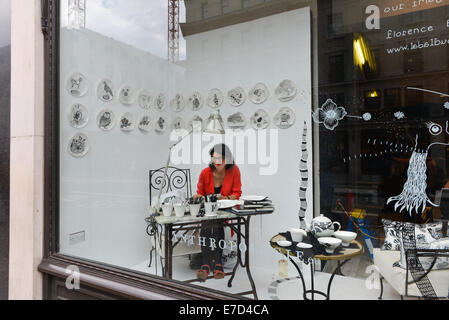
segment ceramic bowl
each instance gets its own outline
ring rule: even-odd
[[[301,249],[311,249],[313,246],[310,244],[300,242],[300,243],[297,244],[297,247]]]
[[[318,238],[319,243],[325,247],[326,252],[330,254],[334,253],[335,249],[341,245],[342,241],[343,240],[331,237],[320,237],[322,238]]]
[[[335,237],[342,240],[342,246],[346,246],[345,247],[349,246],[351,241],[355,240],[357,236],[357,233],[348,231],[337,231],[334,233],[334,237]]]
[[[292,242],[285,240],[279,240],[281,241],[277,241],[277,244],[282,247],[288,247],[292,245]]]
[[[289,232],[291,236],[293,242],[302,242],[303,240],[303,238],[307,237],[307,234],[305,230],[301,229],[293,228],[294,229],[290,229]]]

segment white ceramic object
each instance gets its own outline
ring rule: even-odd
[[[281,241],[277,241],[277,244],[282,247],[290,247],[292,244],[292,242],[285,240],[279,240]]]
[[[80,73],[76,72],[78,73],[74,73],[68,78],[67,83],[67,89],[68,93],[74,97],[78,98],[84,96],[87,92],[89,87],[86,79],[84,75]]]
[[[151,118],[149,114],[144,114],[140,116],[140,117],[138,125],[139,130],[140,130],[146,133],[149,133],[151,129]]]
[[[218,203],[206,202],[205,204],[204,202],[205,212],[205,216],[211,217],[213,216],[217,216],[217,211],[219,207],[219,205]]]
[[[172,122],[171,126],[171,130],[174,131],[184,130],[185,129],[185,125],[184,120],[180,117],[176,117]]]
[[[98,83],[97,88],[97,94],[98,98],[104,102],[109,102],[113,100],[114,96],[114,90],[113,85],[111,80],[107,79],[103,79]]]
[[[269,93],[268,89],[266,85],[262,83],[258,83],[250,90],[249,94],[249,98],[253,103],[257,104],[261,104],[265,102],[268,99]]]
[[[243,105],[246,100],[246,95],[244,89],[241,87],[236,87],[228,92],[228,100],[230,105],[236,107]]]
[[[100,112],[97,117],[97,125],[101,130],[106,131],[112,130],[115,127],[116,121],[114,113],[110,110],[109,109],[105,109]]]
[[[278,128],[283,129],[287,129],[294,125],[295,121],[296,123],[296,118],[295,114],[292,109],[291,109],[287,107],[283,107],[275,116],[274,118],[274,122]]]
[[[218,200],[220,210],[221,209],[225,209],[234,207],[236,205],[242,205],[243,203],[242,201],[236,200],[231,200],[226,199],[222,200]]]
[[[202,96],[199,92],[194,92],[190,98],[189,97],[188,104],[189,106],[192,111],[198,111],[202,108],[204,104],[204,100]]]
[[[87,110],[83,105],[79,104],[76,104],[71,107],[69,117],[69,122],[71,126],[77,129],[84,128],[87,124],[89,119]]]
[[[203,126],[203,120],[200,116],[196,115],[189,121],[187,126],[188,130],[194,130],[195,132],[199,132],[202,130]]]
[[[338,231],[334,232],[334,237],[335,237],[342,240],[342,244],[344,247],[348,247],[349,246],[351,241],[355,240],[357,236],[357,233],[348,231]]]
[[[191,216],[196,217],[198,214],[201,208],[201,204],[189,204],[189,208],[190,214]]]
[[[88,138],[85,134],[81,133],[76,133],[70,140],[68,146],[68,151],[72,156],[76,158],[80,158],[85,156],[89,150],[89,143]]]
[[[167,203],[162,205],[163,215],[166,217],[170,217],[172,215],[173,209],[173,203],[169,202],[171,203]]]
[[[227,118],[228,127],[235,130],[241,130],[245,129],[247,122],[245,117],[243,113],[239,112],[238,112],[231,115]]]
[[[326,237],[330,237],[335,233],[333,232],[340,230],[341,226],[342,225],[338,222],[333,222],[328,218],[321,214],[321,215],[313,219],[309,227],[309,228],[312,233],[316,238]],[[337,230],[335,230],[334,224],[338,226]]]
[[[154,102],[155,106],[155,109],[160,112],[161,112],[165,109],[166,105],[166,97],[163,93],[159,93],[155,98]]]
[[[185,107],[185,103],[184,98],[181,94],[177,94],[170,102],[170,106],[173,111],[176,112],[181,112]]]
[[[262,201],[266,199],[268,197],[266,196],[250,195],[244,195],[243,197],[242,195],[240,199],[246,201]]]
[[[305,243],[301,242],[296,245],[296,246],[301,249],[311,249],[313,246],[310,244]]]
[[[129,132],[134,130],[135,126],[135,123],[133,114],[128,112],[123,115],[120,120],[120,129],[125,132]]]
[[[290,229],[289,231],[293,242],[302,242],[305,237],[307,237],[307,234],[305,230],[297,228],[292,228],[294,229]]]
[[[183,203],[176,203],[173,205],[176,217],[180,218],[183,217],[184,217],[186,209],[186,205]]]
[[[135,96],[134,89],[130,86],[128,85],[126,85],[122,87],[119,92],[119,101],[124,105],[129,106],[135,103]]]
[[[327,253],[330,254],[334,253],[335,249],[339,247],[342,243],[342,240],[340,239],[335,238],[331,237],[320,237],[322,238],[318,238],[319,243],[324,246]]]
[[[156,121],[154,127],[155,125],[155,129],[156,133],[161,134],[163,134],[166,130],[167,126],[167,122],[163,117],[159,117]]]
[[[268,114],[265,110],[261,109],[258,109],[253,115],[250,119],[251,126],[256,130],[263,130],[267,128],[270,124],[270,118]]]
[[[297,94],[297,90],[296,85],[293,81],[289,80],[283,80],[278,86],[275,90],[275,94],[278,99],[282,102],[286,102],[290,101],[295,98]]]
[[[145,89],[144,89],[142,90],[141,90],[138,96],[138,103],[141,108],[146,110],[150,109],[151,103],[151,95],[149,91]]]
[[[223,94],[219,89],[214,89],[210,90],[207,100],[207,104],[210,105],[208,106],[214,109],[219,108],[222,104],[224,99]]]

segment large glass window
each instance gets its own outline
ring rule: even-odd
[[[60,253],[199,286],[258,299],[303,299],[299,292],[314,283],[324,291],[338,263],[327,257],[353,253],[333,283],[332,299],[377,299],[378,292],[366,286],[367,270],[373,263],[373,250],[384,245],[384,218],[425,223],[440,219],[446,213],[438,206],[446,201],[444,189],[449,186],[447,148],[449,98],[447,4],[429,2],[395,8],[385,1],[373,6],[367,1],[331,0],[290,1],[193,0],[177,1],[117,0],[61,0],[60,59],[60,114],[59,245]],[[338,228],[355,232],[350,240],[333,233]],[[393,289],[387,297],[400,298]],[[331,226],[325,221],[338,222]]]

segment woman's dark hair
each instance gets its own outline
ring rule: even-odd
[[[213,154],[216,153],[220,155],[224,158],[225,158],[226,163],[225,168],[227,170],[231,169],[235,164],[233,156],[231,151],[227,145],[223,144],[216,144],[209,152],[210,156],[213,157]],[[217,169],[216,168],[212,161],[208,164],[210,168],[215,171]]]

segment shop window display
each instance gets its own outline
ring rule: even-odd
[[[442,218],[448,179],[447,168],[449,94],[446,4],[407,2],[397,8],[384,1],[374,6],[367,1],[240,1],[180,1],[177,13],[180,19],[179,40],[167,33],[169,1],[111,1],[87,0],[77,7],[72,1],[61,1],[60,51],[59,242],[60,253],[210,289],[261,299],[309,299],[313,298],[376,299],[378,293],[365,285],[376,248],[386,247],[383,219],[405,221],[422,225]],[[393,245],[399,255],[401,243],[414,243],[408,238]],[[394,288],[389,287],[388,298],[400,298]],[[352,287],[343,292],[334,287]],[[401,266],[407,263],[402,251]]]

